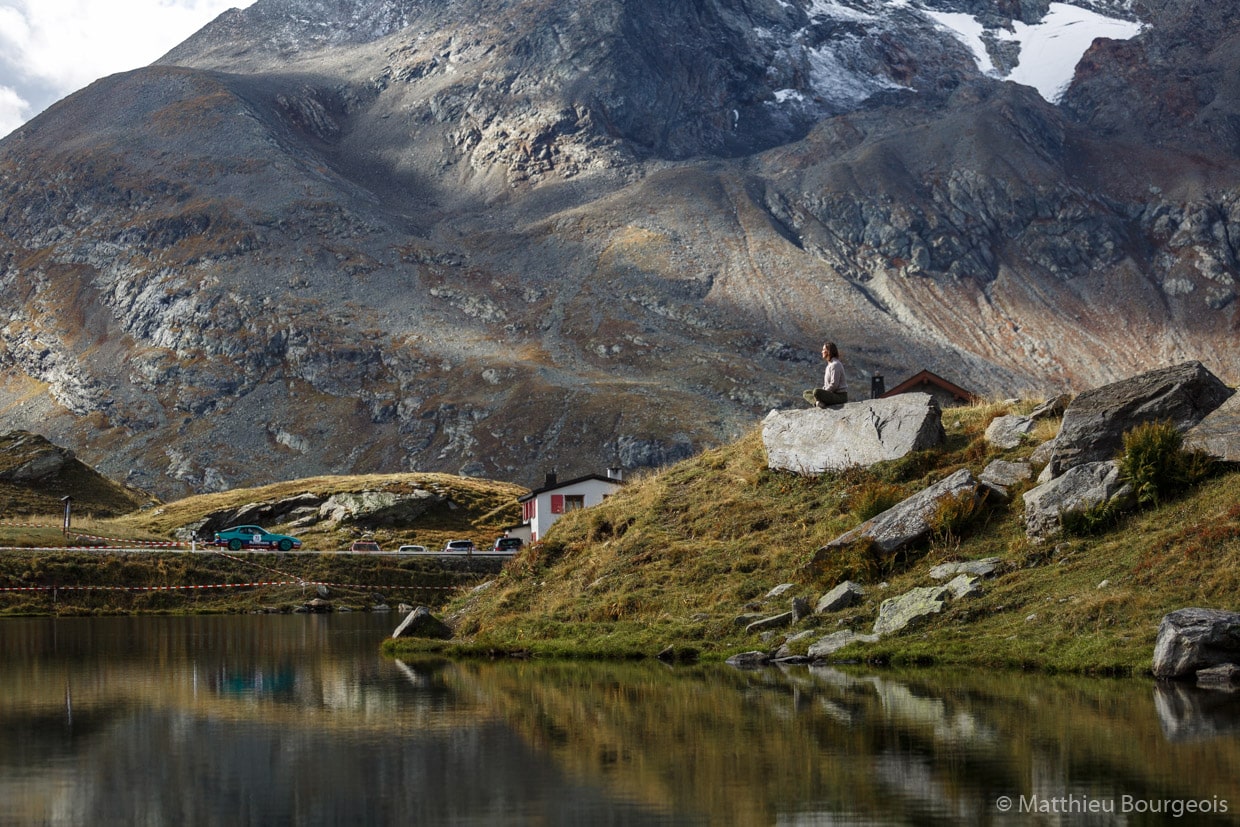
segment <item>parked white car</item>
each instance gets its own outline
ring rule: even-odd
[[[421,554],[428,553],[428,549],[422,545],[401,545],[396,552],[399,554]]]

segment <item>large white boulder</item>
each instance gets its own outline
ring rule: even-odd
[[[857,466],[869,466],[882,461],[900,458],[912,452],[936,447],[945,440],[938,403],[930,394],[910,393],[888,398],[849,403],[837,408],[771,411],[763,422],[763,440],[767,451],[769,468],[810,475]]]

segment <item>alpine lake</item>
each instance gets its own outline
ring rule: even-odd
[[[1240,822],[1240,694],[1137,678],[1115,679],[968,670],[881,670],[860,666],[742,669],[716,664],[666,666],[657,662],[593,663],[512,660],[408,663],[383,657],[379,645],[400,620],[396,614],[4,618],[0,622],[0,823],[18,825],[251,825],[386,824],[442,825],[1193,824]]]

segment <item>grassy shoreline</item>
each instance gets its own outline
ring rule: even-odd
[[[1017,449],[1002,452],[981,439],[992,418],[1025,407],[995,403],[944,412],[948,440],[944,448],[862,470],[807,477],[769,471],[759,433],[633,482],[602,505],[563,518],[544,544],[516,560],[482,593],[460,596],[445,609],[459,636],[451,642],[388,641],[383,650],[401,657],[430,652],[452,657],[493,656],[616,658],[652,657],[665,650],[715,661],[748,650],[773,650],[787,634],[814,632],[788,647],[800,655],[821,636],[844,628],[867,634],[883,600],[929,584],[928,569],[942,562],[998,557],[1001,565],[978,597],[955,600],[928,622],[871,644],[855,644],[833,655],[835,661],[895,665],[935,665],[1112,675],[1147,674],[1159,623],[1164,613],[1190,605],[1236,610],[1240,585],[1240,470],[1220,466],[1204,481],[1152,507],[1115,518],[1100,532],[1032,544],[1024,535],[1021,493],[1035,483],[1013,490],[1010,501],[989,503],[964,524],[947,527],[922,546],[887,560],[855,547],[821,560],[815,551],[881,508],[965,466],[976,474],[993,459],[1023,460],[1058,427],[1050,424]],[[787,611],[792,596],[816,599],[843,579],[854,579],[868,592],[862,604],[835,614],[808,617],[771,640],[746,633],[737,618]],[[773,586],[794,584],[779,598],[765,598]]]
[[[429,561],[344,554],[233,557],[180,551],[122,555],[104,551],[0,552],[0,589],[50,584],[106,586],[116,591],[26,594],[0,591],[0,615],[289,612],[316,593],[303,585],[227,590],[136,590],[146,588],[278,580],[331,584],[331,599],[340,608],[365,611],[378,603],[427,605],[457,630],[453,641],[387,640],[382,651],[398,657],[610,659],[654,658],[718,661],[743,651],[775,649],[788,634],[813,633],[788,644],[792,654],[804,654],[813,640],[840,629],[869,633],[883,600],[932,583],[927,572],[938,563],[996,557],[1001,563],[978,596],[954,601],[919,627],[837,652],[831,660],[897,666],[941,666],[1110,675],[1147,674],[1159,622],[1164,613],[1187,606],[1240,609],[1240,469],[1227,466],[1139,511],[1114,517],[1085,532],[1035,544],[1024,536],[1021,494],[1032,481],[960,519],[945,520],[927,543],[896,555],[878,555],[862,544],[825,557],[818,550],[871,515],[965,466],[977,474],[994,459],[1024,460],[1059,424],[1047,421],[1019,448],[999,451],[981,437],[996,416],[1028,410],[1034,403],[997,402],[945,411],[946,445],[880,465],[813,477],[770,471],[758,429],[741,439],[657,472],[641,473],[601,505],[564,516],[546,540],[521,553],[497,572],[467,574],[428,570]],[[357,482],[326,478],[195,498],[91,524],[96,533],[163,539],[208,511],[318,486],[323,491],[414,480],[376,477]],[[437,476],[432,482],[470,507],[434,514],[408,538],[495,530],[512,518],[514,488]],[[846,578],[866,588],[863,603],[838,613],[809,616],[770,639],[746,632],[743,619],[786,612],[793,596],[811,602]],[[343,543],[356,526],[315,535],[319,543]],[[10,527],[9,541],[48,542]],[[767,596],[781,583],[791,586],[777,598]],[[402,529],[388,528],[393,543]]]

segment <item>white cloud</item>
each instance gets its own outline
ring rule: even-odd
[[[126,0],[106,3],[95,0],[0,0],[0,88],[29,103],[25,109],[12,109],[24,118],[103,76],[136,68],[153,62],[228,8],[250,6],[254,0]],[[0,92],[0,136],[8,132],[11,102]]]
[[[0,137],[7,134],[22,124],[30,115],[30,104],[26,101],[14,90],[8,87],[0,86]]]

